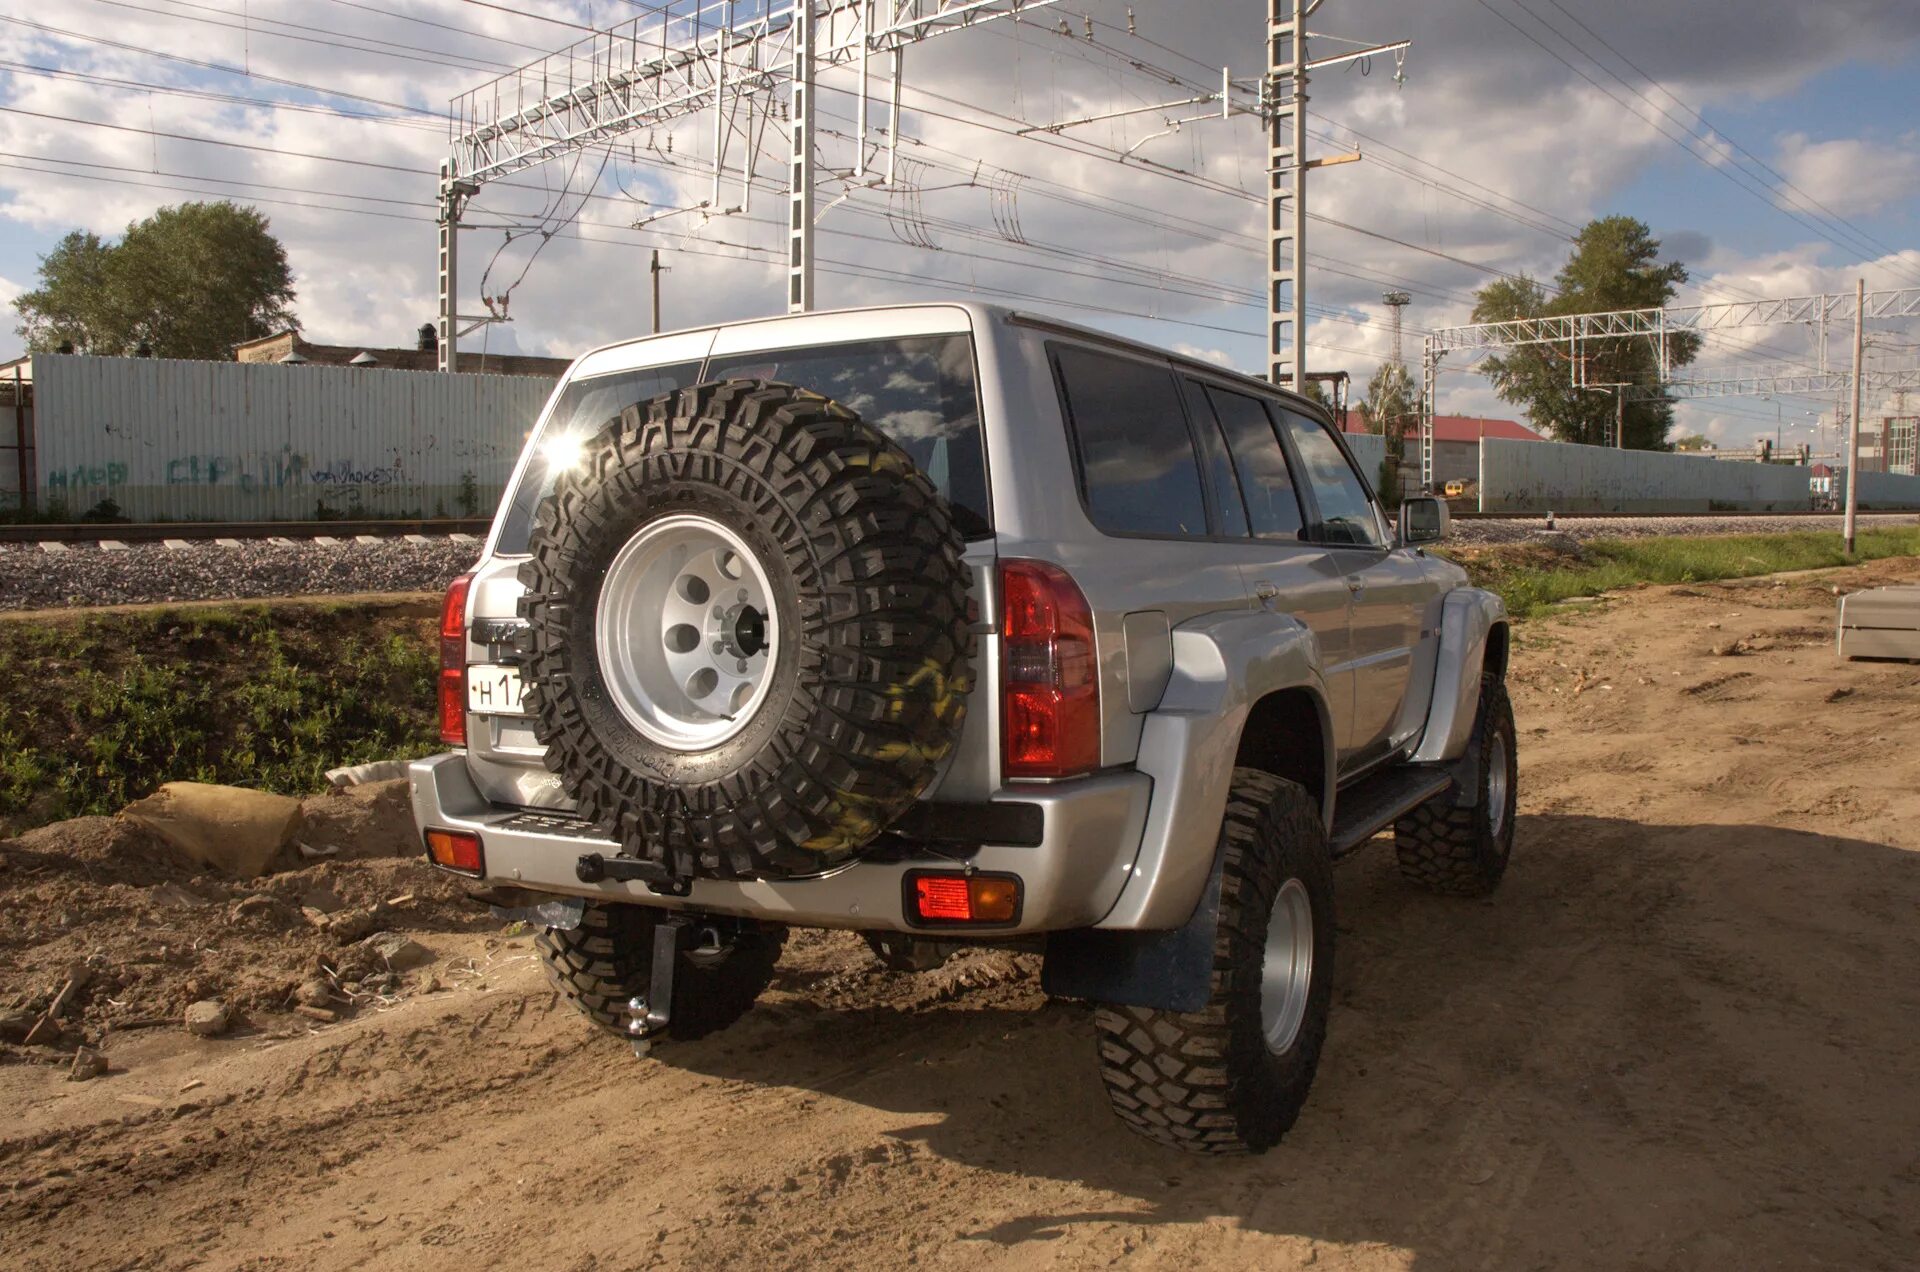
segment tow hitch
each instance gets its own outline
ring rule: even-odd
[[[653,1039],[668,1028],[674,987],[674,978],[683,940],[692,923],[687,916],[667,913],[657,920],[653,933],[652,962],[647,993],[630,999],[628,1004],[629,1020],[628,1030],[636,1056],[644,1059],[650,1052]]]

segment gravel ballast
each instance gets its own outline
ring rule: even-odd
[[[228,548],[199,539],[178,550],[155,543],[134,543],[113,552],[89,542],[71,543],[61,552],[48,552],[33,543],[0,544],[0,610],[391,592],[438,591],[477,560],[481,542],[436,538],[422,544],[394,538],[367,544],[345,536],[334,543],[246,541]],[[1601,517],[1556,516],[1554,529],[1577,540],[1683,535],[1841,531],[1841,516],[1772,517],[1756,515]],[[1450,525],[1446,543],[1467,547],[1529,542],[1548,528],[1545,517],[1516,520],[1459,519]],[[1917,524],[1920,514],[1861,514],[1860,526]]]
[[[1842,532],[1844,519],[1840,514],[1812,516],[1731,515],[1596,517],[1573,514],[1555,516],[1552,529],[1580,541],[1676,536],[1791,533],[1796,532]],[[1449,524],[1445,544],[1465,546],[1483,546],[1527,542],[1549,529],[1545,515],[1536,518],[1514,519],[1456,519]],[[1920,514],[1909,513],[1858,514],[1859,528],[1920,524]]]
[[[285,544],[249,540],[230,548],[199,540],[177,550],[157,543],[131,543],[123,550],[104,550],[93,543],[73,543],[63,552],[46,552],[35,544],[0,544],[0,610],[363,593],[438,591],[476,562],[481,542],[436,538],[421,544],[391,538],[372,544],[346,539],[330,546],[301,541]]]

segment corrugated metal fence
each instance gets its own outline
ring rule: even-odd
[[[353,510],[381,516],[485,515],[496,505],[522,444],[554,386],[544,378],[267,364],[35,355],[33,362],[36,482],[41,508],[61,503],[76,516],[108,499],[133,519],[243,520],[304,519]]]

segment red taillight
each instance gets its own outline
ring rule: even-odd
[[[1065,571],[1051,563],[1007,558],[1000,565],[1002,616],[1001,628],[1004,774],[1009,778],[1061,778],[1089,773],[1098,767],[1100,752],[1100,714],[1092,615],[1083,593]]]
[[[475,833],[433,829],[428,829],[424,836],[430,859],[433,863],[446,869],[478,877],[484,877],[484,861],[480,839]]]
[[[918,925],[932,925],[974,923],[1003,925],[1016,922],[1019,918],[1021,886],[1017,877],[1003,874],[946,874],[913,872],[907,876],[908,920]]]
[[[439,630],[440,666],[438,681],[438,707],[440,740],[446,744],[463,747],[466,743],[466,609],[472,574],[458,576],[450,585],[443,604]]]

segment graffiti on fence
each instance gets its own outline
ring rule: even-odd
[[[51,471],[47,474],[46,485],[49,491],[61,491],[73,489],[122,486],[127,483],[129,475],[128,465],[118,460],[89,464],[77,464],[71,467]]]

